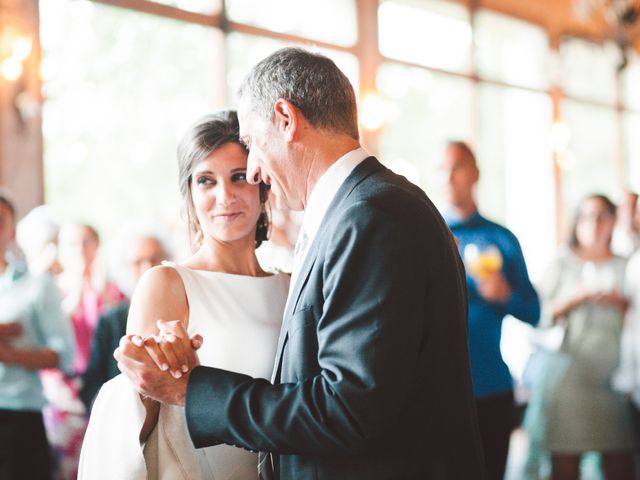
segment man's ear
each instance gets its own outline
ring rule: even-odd
[[[290,102],[284,99],[277,99],[274,105],[274,124],[279,133],[284,136],[285,141],[289,142],[293,140],[294,137],[299,124],[299,117],[301,114],[297,108]]]

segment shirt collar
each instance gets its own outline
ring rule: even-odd
[[[341,186],[357,165],[370,156],[364,148],[361,147],[348,152],[331,165],[318,180],[311,193],[305,211],[302,224],[302,230],[307,235],[309,244],[314,238],[317,232],[329,206]]]

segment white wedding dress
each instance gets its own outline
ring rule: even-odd
[[[144,446],[140,445],[139,436],[145,415],[145,410],[138,394],[124,375],[119,375],[105,384],[95,400],[81,454],[79,480],[129,480],[148,479],[169,480],[190,479],[241,480],[257,478],[257,454],[225,444],[196,450],[188,434],[183,407],[162,405],[157,426]],[[198,353],[201,365],[211,366],[267,379],[271,377],[278,337],[289,285],[289,275],[279,274],[267,277],[254,277],[191,269],[171,263],[164,262],[177,270],[183,280],[190,310],[188,332],[190,337],[199,332],[205,339]]]

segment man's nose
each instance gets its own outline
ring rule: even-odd
[[[247,161],[247,171],[246,176],[248,183],[255,184],[259,184],[262,180],[262,174],[261,169],[258,162],[255,160],[253,154],[249,153]]]

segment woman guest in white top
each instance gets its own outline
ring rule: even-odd
[[[134,292],[126,331],[146,335],[158,335],[157,319],[180,320],[186,324],[189,335],[202,334],[205,340],[198,353],[200,363],[266,378],[270,378],[289,281],[286,275],[265,273],[256,259],[255,250],[267,237],[268,219],[265,207],[267,196],[266,186],[249,184],[246,180],[247,150],[239,142],[236,112],[225,111],[203,117],[186,135],[179,148],[180,188],[186,203],[188,220],[197,249],[191,257],[179,264],[166,263],[145,273]],[[83,447],[79,479],[119,478],[198,479],[202,478],[241,479],[256,478],[257,454],[223,444],[196,451],[189,437],[182,407],[162,405],[148,399],[141,399],[126,377],[120,375],[104,385],[96,400]],[[152,354],[161,348],[162,354],[154,357],[174,360],[173,349],[191,348],[174,335],[164,335],[164,342],[149,347]],[[181,377],[182,371],[168,368],[169,361],[164,367],[166,374]],[[184,365],[185,372],[193,366]]]

